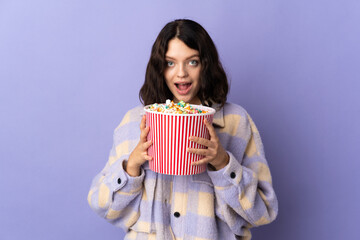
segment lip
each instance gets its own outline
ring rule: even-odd
[[[183,95],[184,95],[188,94],[190,90],[191,90],[193,85],[192,84],[192,82],[176,82],[174,85],[176,90],[178,94]],[[181,90],[177,88],[176,84],[191,84],[186,90]]]
[[[184,81],[180,81],[178,82],[174,82],[174,84],[191,84],[193,83],[189,81],[189,82]]]

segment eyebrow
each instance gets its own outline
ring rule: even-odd
[[[199,57],[199,55],[197,54],[195,54],[191,56],[185,59],[185,60],[195,57]],[[175,58],[169,56],[165,56],[165,58],[167,58],[171,59],[176,60]]]

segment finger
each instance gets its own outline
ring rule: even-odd
[[[148,161],[152,161],[154,159],[152,157],[146,154],[144,154],[144,158]]]
[[[208,156],[210,153],[208,149],[199,149],[189,148],[188,147],[187,152],[195,154],[204,156]]]
[[[210,140],[194,136],[190,136],[192,137],[189,137],[189,140],[204,146],[209,147],[214,147],[213,144]]]
[[[152,140],[150,140],[146,142],[143,144],[143,150],[145,150],[146,151],[152,144],[153,143]]]
[[[146,117],[144,114],[141,120],[140,126],[140,130],[141,130],[145,129],[146,125]]]
[[[208,158],[204,158],[198,161],[194,162],[191,163],[192,166],[196,166],[208,163],[210,159]]]
[[[205,124],[209,131],[209,132],[211,139],[217,139],[217,135],[215,130],[212,124],[205,118],[204,121]]]
[[[140,137],[143,142],[147,141],[147,136],[149,132],[150,128],[148,125],[146,128],[141,131]]]

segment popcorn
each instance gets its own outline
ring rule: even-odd
[[[149,132],[147,136],[147,140],[152,140],[152,145],[147,149],[148,155],[154,159],[149,162],[149,166],[152,171],[162,174],[173,175],[188,175],[199,174],[207,170],[207,164],[195,165],[191,165],[192,162],[196,162],[206,156],[191,153],[186,151],[187,148],[201,149],[205,149],[206,146],[190,141],[188,137],[193,136],[210,140],[210,133],[205,123],[205,119],[211,124],[216,110],[210,107],[198,105],[192,105],[183,101],[176,103],[170,100],[166,100],[165,103],[156,103],[144,106],[144,110],[146,117],[146,124],[149,128]]]
[[[192,106],[188,103],[183,102],[185,101],[179,101],[181,102],[175,104],[174,102],[169,99],[167,99],[165,104],[159,104],[155,103],[151,105],[147,108],[151,111],[164,113],[177,114],[198,114],[207,113],[208,111],[197,108]]]

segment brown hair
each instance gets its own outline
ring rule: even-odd
[[[197,95],[204,106],[205,105],[211,106],[214,101],[222,106],[225,104],[229,87],[226,74],[219,59],[217,50],[210,36],[202,26],[194,21],[186,19],[177,19],[165,25],[157,37],[152,47],[150,59],[147,66],[144,84],[141,88],[139,94],[140,101],[145,105],[156,103],[164,103],[168,99],[173,99],[173,95],[167,86],[164,76],[164,71],[167,63],[165,59],[165,55],[168,49],[168,43],[172,38],[177,38],[184,42],[188,47],[198,51],[200,56],[201,67],[200,82],[200,88]]]

